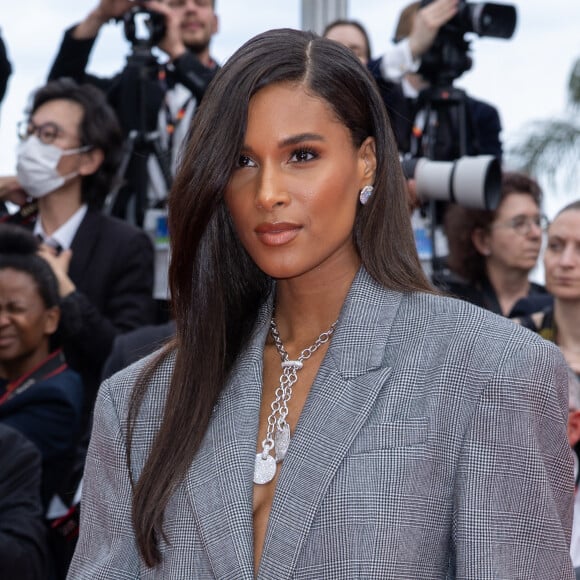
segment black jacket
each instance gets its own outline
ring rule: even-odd
[[[496,156],[501,162],[502,154],[502,146],[500,135],[502,129],[499,114],[496,108],[489,104],[465,95],[467,155],[479,155],[486,154]],[[380,67],[381,60],[377,59],[369,62],[369,69],[376,82],[388,112],[390,121],[401,152],[406,153],[411,150],[411,138],[415,117],[418,111],[423,105],[418,99],[410,99],[405,96],[400,83],[394,83],[383,78]],[[440,131],[438,135],[439,149],[432,158],[442,160],[453,160],[460,156],[457,137],[459,121],[458,108],[454,105],[438,107],[441,114],[446,116],[446,121],[440,124]]]
[[[0,423],[0,579],[46,580],[48,566],[46,528],[43,518],[40,492],[41,480],[41,462],[39,450],[18,431]]]
[[[80,225],[71,245],[72,255],[68,274],[78,289],[62,301],[61,338],[68,364],[81,375],[85,386],[86,403],[92,405],[100,380],[103,365],[110,352],[115,336],[154,322],[153,287],[154,255],[152,243],[145,232],[118,219],[98,212],[89,210]]]
[[[71,36],[74,26],[66,31],[58,53],[49,73],[49,80],[65,77],[70,77],[80,83],[90,83],[104,91],[110,104],[116,113],[125,135],[135,132],[140,136],[126,151],[127,167],[124,173],[125,184],[116,197],[112,214],[122,218],[133,217],[128,215],[129,200],[136,198],[135,221],[139,226],[143,223],[147,181],[145,159],[154,152],[153,141],[145,137],[157,131],[158,113],[163,104],[165,94],[173,83],[180,83],[190,91],[198,105],[219,67],[208,68],[201,63],[193,53],[188,51],[173,62],[169,70],[158,63],[148,51],[134,50],[128,57],[126,67],[119,73],[111,77],[99,77],[86,73],[89,57],[96,39],[76,39]],[[168,82],[160,82],[159,75],[161,68],[166,73]],[[167,153],[162,151],[161,158],[166,159]],[[169,164],[166,160],[169,174]]]

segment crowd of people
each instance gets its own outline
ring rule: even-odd
[[[401,167],[400,156],[428,154],[444,161],[462,154],[502,157],[498,109],[470,95],[465,99],[467,147],[461,152],[456,113],[439,111],[440,134],[428,133],[425,98],[436,84],[421,65],[440,32],[457,14],[459,0],[414,1],[401,14],[391,48],[374,58],[364,25],[349,19],[328,23],[321,35],[287,29],[264,32],[246,43],[222,67],[211,57],[211,37],[219,30],[215,0],[150,0],[141,5],[164,23],[155,44],[167,59],[147,61],[146,75],[130,66],[108,78],[95,77],[86,70],[97,35],[107,23],[136,9],[133,0],[99,0],[86,17],[66,30],[45,84],[34,91],[26,117],[18,126],[20,141],[14,175],[0,176],[0,552],[1,577],[49,580],[103,578],[541,578],[580,578],[580,521],[573,516],[580,432],[580,200],[565,206],[550,224],[542,213],[542,191],[534,177],[503,167],[498,207],[478,210],[447,202],[431,210],[431,219],[440,219],[449,250],[432,279],[419,262],[410,213],[424,211]],[[15,67],[0,42],[0,101]],[[545,240],[545,286],[529,281]],[[156,290],[161,268],[171,296],[160,300]],[[159,262],[159,238],[170,247],[171,263]]]

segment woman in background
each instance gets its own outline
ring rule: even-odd
[[[554,296],[554,304],[541,311],[520,319],[525,326],[538,332],[544,338],[556,343],[561,350],[568,364],[575,373],[580,376],[580,201],[575,201],[561,209],[547,229],[548,238],[544,258],[545,281],[547,290]]]
[[[0,224],[0,422],[19,430],[35,444],[42,454],[43,466],[43,499],[46,506],[54,494],[59,492],[73,462],[76,439],[79,433],[83,396],[83,386],[79,375],[68,368],[62,349],[50,342],[59,325],[60,313],[57,281],[48,263],[38,255],[38,242],[32,234],[18,226]]]
[[[502,175],[501,202],[495,211],[470,209],[457,205],[449,206],[444,219],[444,227],[449,246],[448,265],[451,275],[437,283],[445,290],[456,296],[504,316],[512,315],[519,300],[535,298],[536,303],[545,304],[550,299],[543,287],[529,280],[529,274],[536,264],[541,247],[543,231],[548,222],[541,212],[541,190],[537,182],[522,173],[506,172]]]

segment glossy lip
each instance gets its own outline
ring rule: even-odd
[[[255,228],[255,232],[262,243],[269,246],[278,246],[286,244],[294,240],[298,235],[303,226],[297,224],[285,222],[279,222],[277,223],[261,223]]]

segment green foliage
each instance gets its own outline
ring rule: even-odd
[[[568,101],[565,113],[568,119],[554,119],[533,121],[525,127],[513,146],[508,151],[508,155],[514,161],[516,166],[529,174],[537,176],[541,175],[545,176],[550,184],[555,187],[556,183],[556,177],[563,179],[563,184],[567,187],[577,186],[580,168],[580,58],[574,63],[568,84]]]

